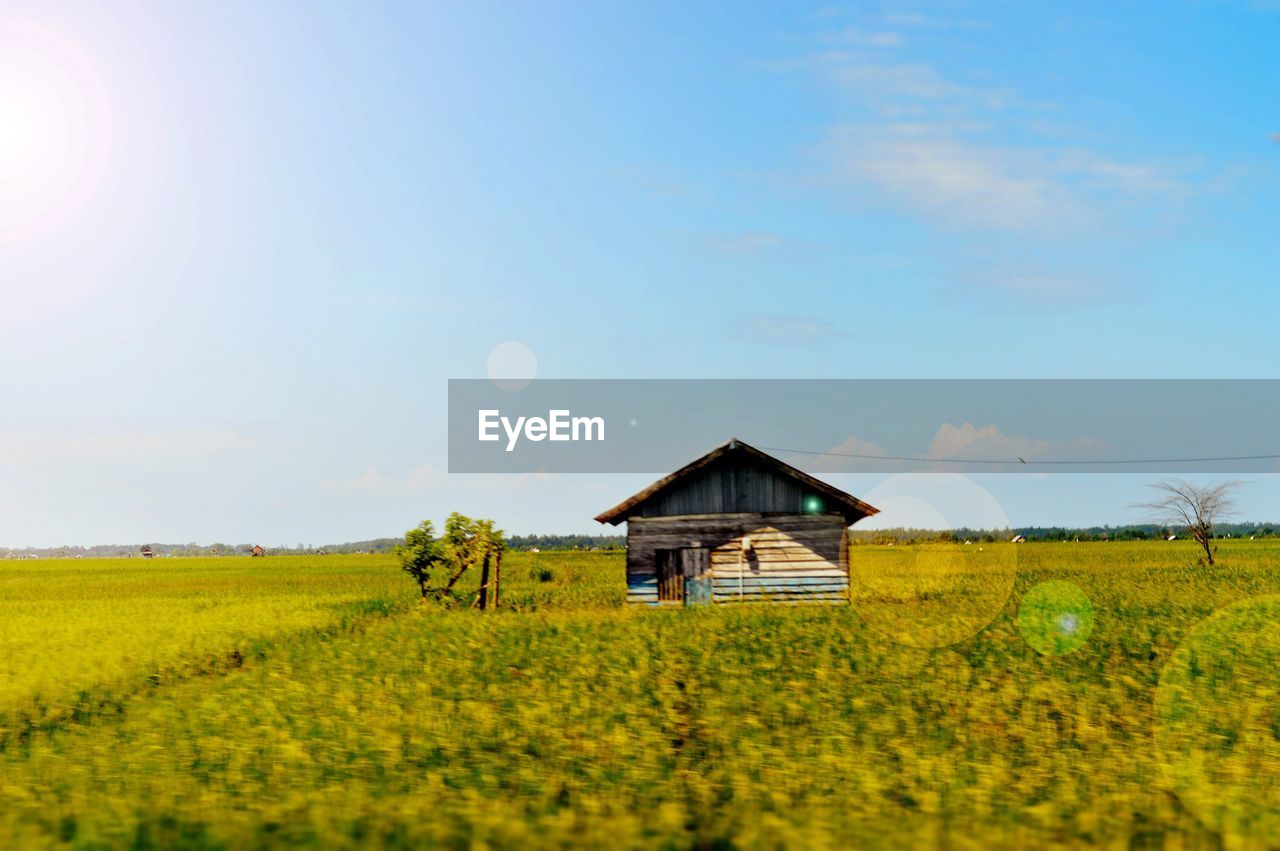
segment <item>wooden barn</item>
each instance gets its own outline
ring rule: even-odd
[[[737,439],[733,439],[594,518],[614,526],[627,522],[626,565],[629,603],[663,605],[765,601],[792,602],[848,602],[850,578],[847,527],[879,510]]]

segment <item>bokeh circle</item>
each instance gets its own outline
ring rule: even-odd
[[[1272,847],[1280,833],[1280,595],[1251,598],[1226,607],[1198,624],[1179,645],[1161,673],[1154,704],[1155,737],[1159,767],[1165,781],[1183,803],[1208,829],[1219,832],[1226,848]]]
[[[993,496],[970,478],[956,474],[902,474],[884,481],[866,494],[865,500],[881,509],[881,513],[857,526],[870,532],[900,527],[945,530],[962,526],[993,532],[990,540],[978,534],[965,541],[919,543],[871,543],[850,548],[852,600],[861,618],[878,632],[900,644],[920,648],[943,647],[967,640],[987,626],[1004,607],[1012,592],[1017,571],[1018,545],[1010,542],[1009,519]]]
[[[488,356],[486,366],[488,378],[500,389],[514,392],[525,388],[536,378],[538,367],[537,357],[529,346],[519,341],[505,341],[493,347]]]
[[[1024,640],[1035,650],[1044,655],[1064,655],[1079,649],[1088,641],[1094,626],[1094,611],[1092,603],[1086,593],[1073,583],[1061,580],[1038,583],[1023,596],[1018,610],[1017,627]]]

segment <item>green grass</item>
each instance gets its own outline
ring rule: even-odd
[[[64,685],[113,682],[118,700],[110,711],[87,711],[7,742],[0,753],[0,845],[35,847],[381,847],[921,847],[1268,847],[1280,774],[1275,693],[1275,605],[1257,598],[1280,592],[1280,549],[1272,542],[1224,542],[1217,567],[1205,568],[1182,542],[1019,545],[1012,582],[973,576],[974,554],[854,547],[854,607],[745,607],[654,611],[625,609],[620,553],[510,554],[504,566],[504,612],[444,611],[412,602],[412,585],[387,559],[123,564],[88,585],[79,603],[95,612],[193,606],[204,588],[220,588],[226,611],[296,597],[304,618],[203,634],[196,657],[264,641],[234,666],[147,683],[135,658],[163,658],[174,672],[191,658],[181,641],[150,645],[140,632],[116,669],[75,666]],[[78,564],[62,562],[17,576],[0,564],[0,612],[22,599],[69,592]],[[1080,606],[1086,596],[1093,622],[1088,637],[1069,646],[1051,632],[1060,608]],[[924,647],[902,645],[904,623],[925,631]],[[886,575],[912,578],[890,595]]]

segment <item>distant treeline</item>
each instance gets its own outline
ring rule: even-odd
[[[0,559],[43,558],[142,558],[144,549],[149,549],[155,557],[232,557],[252,555],[254,544],[174,544],[150,543],[140,544],[50,547],[46,548],[0,548]],[[301,555],[383,553],[391,552],[404,539],[396,538],[381,538],[372,540],[319,546],[300,544],[293,546],[264,546],[267,555]]]
[[[966,540],[986,542],[1007,541],[1016,536],[1032,541],[1096,541],[1159,540],[1174,535],[1183,537],[1182,531],[1155,524],[1136,524],[1120,526],[1064,527],[1021,527],[1001,530],[962,528],[944,531],[908,528],[873,530],[850,529],[850,541],[855,544],[910,543]],[[255,544],[138,544],[52,547],[48,548],[0,548],[0,559],[45,558],[140,558],[145,546],[157,557],[226,556],[250,556]],[[507,545],[512,550],[620,550],[626,547],[624,535],[529,534],[508,536]],[[267,555],[364,554],[390,553],[403,542],[403,538],[379,538],[369,540],[323,545],[265,546]],[[1280,523],[1220,523],[1215,531],[1218,538],[1280,538]]]
[[[219,557],[250,556],[255,545],[214,543],[209,545],[148,543],[138,544],[51,547],[47,548],[0,548],[0,559],[47,558],[139,558],[148,547],[155,557]],[[507,539],[508,546],[515,550],[550,550],[559,549],[598,550],[621,549],[625,547],[625,537],[620,535],[553,535],[515,535]],[[379,538],[367,540],[317,546],[301,543],[295,546],[264,546],[267,555],[376,554],[391,553],[403,542],[404,538]]]
[[[876,530],[851,529],[850,538],[854,544],[908,543],[970,540],[985,542],[1008,541],[1018,535],[1028,541],[1102,541],[1163,540],[1171,535],[1184,536],[1181,530],[1155,524],[1133,524],[1120,526],[1067,527],[1021,527],[1010,529],[986,529],[960,528],[942,531],[937,530],[895,528]],[[1220,538],[1280,538],[1280,523],[1228,523],[1216,525],[1216,536]]]
[[[325,545],[322,549],[328,553],[333,554],[389,553],[394,551],[396,547],[404,543],[404,537],[399,538],[380,538],[362,541]]]
[[[622,535],[597,535],[549,534],[543,535],[531,534],[529,535],[514,535],[507,538],[508,547],[515,550],[529,550],[533,549],[546,550],[620,550],[625,548],[626,538]]]

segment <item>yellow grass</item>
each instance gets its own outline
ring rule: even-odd
[[[1000,550],[854,547],[854,606],[752,607],[651,611],[625,609],[621,557],[614,554],[512,554],[504,568],[506,612],[422,609],[390,559],[96,564],[82,583],[77,562],[0,568],[0,612],[25,614],[23,630],[0,633],[0,652],[17,648],[41,660],[36,675],[17,666],[4,677],[7,707],[30,705],[35,692],[113,689],[116,700],[9,735],[0,751],[0,845],[104,847],[565,847],[1039,847],[1264,848],[1274,842],[1280,780],[1276,686],[1280,545],[1225,542],[1215,568],[1197,565],[1192,547],[1179,543],[1021,544],[1011,579]],[[53,622],[56,650],[31,640],[42,619]]]

